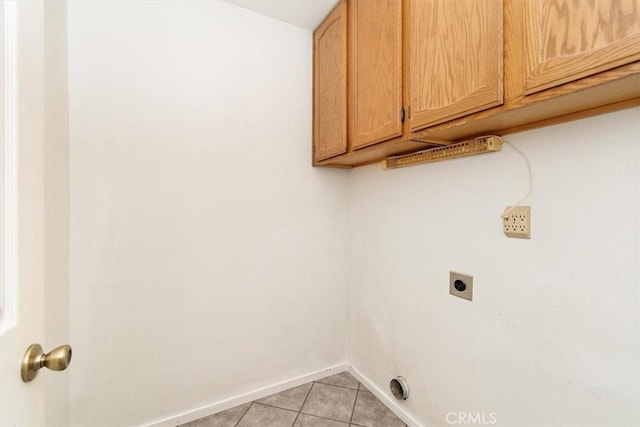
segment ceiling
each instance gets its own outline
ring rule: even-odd
[[[321,22],[339,0],[225,0],[228,2],[249,10],[307,29],[311,31],[315,30]]]

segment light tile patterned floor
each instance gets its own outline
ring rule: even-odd
[[[335,375],[275,394],[183,425],[182,427],[348,427],[352,426],[371,427],[406,427],[406,424],[397,417],[379,400],[346,371]]]

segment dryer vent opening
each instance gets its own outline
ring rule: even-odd
[[[400,376],[395,378],[390,381],[390,389],[394,397],[400,400],[406,400],[409,396],[409,389],[407,381],[402,377]]]

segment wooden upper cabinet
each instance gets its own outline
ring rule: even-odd
[[[529,94],[632,62],[640,59],[640,0],[599,0],[593,1],[577,0],[528,0],[524,6],[526,71],[526,93]]]
[[[401,116],[402,104],[402,0],[356,0],[349,2],[349,108],[348,119],[350,148],[356,149],[397,137],[402,136],[402,121]]]
[[[413,131],[502,104],[503,99],[503,21],[502,0],[408,0],[409,11],[407,15],[409,64],[408,69],[409,83],[410,129]]]
[[[346,2],[342,1],[314,33],[314,115],[313,132],[314,162],[330,158],[345,153],[347,149],[347,9]]]
[[[345,167],[365,165],[385,158],[427,148],[426,142],[465,140],[489,133],[504,134],[616,110],[640,104],[640,0],[341,0],[314,33],[313,165]]]

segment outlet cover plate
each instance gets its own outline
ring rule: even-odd
[[[531,239],[531,206],[510,206],[505,209],[502,215],[504,233],[507,237],[514,238]]]
[[[472,301],[473,289],[473,276],[468,275],[461,273],[450,271],[449,290],[450,294],[467,300]],[[462,291],[457,290],[454,283],[458,280],[462,281],[465,285],[465,289]]]

